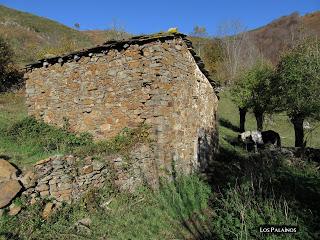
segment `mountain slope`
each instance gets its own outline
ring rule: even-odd
[[[271,60],[275,63],[283,51],[292,45],[293,41],[297,39],[303,35],[316,35],[320,36],[320,11],[312,13],[301,16],[297,13],[294,13],[288,16],[284,16],[271,22],[271,23],[257,29],[248,32],[251,38],[256,45],[259,49],[264,55],[266,57]]]
[[[27,13],[11,9],[4,6],[0,5],[0,36],[3,36],[12,46],[16,53],[18,62],[23,63],[33,61],[38,58],[47,53],[50,54],[54,54],[53,48],[55,51],[72,50],[89,46],[95,43],[90,37],[83,33],[46,18],[40,17]]]

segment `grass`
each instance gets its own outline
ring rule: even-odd
[[[74,154],[80,156],[85,156],[90,155],[96,157],[101,157],[115,153],[120,154],[127,158],[131,149],[138,143],[146,142],[150,142],[148,131],[150,127],[142,125],[134,129],[125,128],[115,137],[111,139],[95,142],[90,134],[84,133],[77,134],[69,132],[66,128],[58,128],[51,126],[27,116],[25,102],[23,94],[6,93],[0,95],[0,104],[1,109],[0,118],[0,156],[9,159],[13,163],[22,168],[29,167],[36,162],[51,155],[60,154]]]
[[[186,221],[192,219],[200,225],[207,220],[204,215],[202,219],[195,217],[202,213],[208,206],[208,201],[210,194],[210,188],[196,176],[178,178],[176,182],[166,183],[161,187],[159,191],[154,192],[149,189],[142,188],[133,194],[114,192],[112,188],[108,187],[98,190],[93,190],[86,195],[77,203],[70,205],[65,205],[59,210],[46,222],[41,218],[41,211],[43,204],[39,203],[34,206],[26,205],[24,211],[17,217],[6,216],[0,220],[0,236],[10,239],[178,239],[184,239],[197,237],[196,225],[192,222]],[[84,218],[89,218],[93,221],[90,227],[90,232],[75,227],[75,223],[79,220]],[[110,202],[107,209],[100,206],[107,201]]]
[[[31,144],[23,146],[21,146],[8,138],[5,133],[5,129],[15,123],[27,117],[27,111],[25,103],[25,98],[23,93],[16,93],[18,94],[10,93],[6,93],[4,94],[0,94],[0,132],[0,155],[6,158],[10,158],[10,161],[16,164],[21,167],[25,165],[29,165],[34,162],[48,156],[48,153],[43,152],[39,151],[36,147]]]
[[[320,229],[318,225],[320,221],[320,175],[317,163],[294,158],[286,158],[274,152],[263,151],[258,154],[251,154],[238,147],[230,145],[229,140],[237,135],[237,108],[226,98],[228,93],[222,93],[219,109],[220,119],[224,119],[220,124],[220,149],[206,179],[196,175],[178,177],[174,182],[161,181],[160,189],[155,191],[143,186],[134,193],[119,192],[112,183],[112,179],[101,189],[92,189],[81,200],[70,205],[65,204],[47,220],[43,220],[41,216],[44,205],[48,200],[44,200],[31,206],[23,196],[16,200],[23,209],[21,213],[14,217],[8,216],[6,211],[0,221],[0,239],[203,239],[320,239]],[[90,136],[73,134],[65,130],[52,127],[27,117],[23,94],[6,94],[0,96],[0,154],[8,156],[10,161],[20,166],[27,167],[46,156],[58,153],[88,154],[98,156],[117,153],[126,155],[136,142],[149,141],[147,125],[136,129],[125,129],[115,138],[94,144]],[[296,225],[300,228],[298,234],[282,235],[267,235],[259,233],[259,225],[274,224]],[[84,218],[90,218],[92,222],[89,228],[76,226],[77,221]],[[292,130],[290,124],[283,122],[283,126],[278,128],[282,135]],[[247,128],[255,126],[254,118],[249,114]],[[289,146],[294,142],[289,133],[283,142]],[[284,121],[284,116],[277,116]],[[107,208],[102,206],[107,204]]]
[[[0,94],[0,130],[0,153],[1,157],[8,158],[13,163],[22,168],[27,167],[39,160],[49,156],[49,155],[53,154],[52,152],[40,151],[38,146],[33,144],[32,142],[28,142],[25,144],[21,144],[12,139],[12,136],[8,136],[6,133],[6,129],[15,124],[21,121],[27,117],[27,109],[25,104],[25,100],[24,93],[21,92],[17,93],[8,93]],[[34,139],[35,142],[38,139]]]
[[[320,220],[320,213],[318,207],[320,204],[320,174],[318,168],[318,164],[298,159],[288,159],[279,154],[267,150],[263,151],[258,154],[251,154],[245,153],[241,150],[229,145],[222,145],[217,160],[212,166],[213,170],[210,184],[218,195],[215,196],[212,205],[215,220],[213,222],[215,231],[218,235],[218,239],[317,239],[320,235],[320,230],[318,223]],[[298,234],[285,236],[261,235],[258,231],[258,226],[265,224],[273,224],[298,226],[300,230]]]
[[[239,125],[239,116],[238,109],[234,103],[230,100],[230,94],[228,90],[224,90],[220,95],[219,110],[220,125],[219,129],[221,138],[220,139],[221,142],[237,137],[238,133],[233,130],[237,130]],[[292,147],[294,146],[294,131],[293,126],[288,118],[284,113],[279,114],[267,115],[265,120],[264,129],[267,130],[271,129],[279,133],[281,137],[282,144],[283,146]],[[320,148],[320,138],[317,136],[320,136],[320,122],[308,120],[313,129],[305,130],[305,138],[307,141],[307,146],[311,147]],[[247,115],[245,129],[248,130],[256,130],[256,122],[253,113],[249,112]]]

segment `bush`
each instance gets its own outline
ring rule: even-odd
[[[63,152],[65,151],[69,151],[76,147],[88,145],[92,143],[92,136],[87,133],[82,133],[78,135],[71,133],[66,130],[53,127],[46,124],[31,117],[28,117],[14,124],[6,130],[7,137],[21,145],[33,145],[41,151],[49,152],[58,150]]]
[[[47,124],[42,121],[38,121],[32,117],[27,117],[22,120],[13,124],[5,130],[5,136],[10,140],[22,146],[31,146],[39,152],[44,152],[48,153],[52,152],[71,153],[80,156],[88,156],[86,155],[96,156],[113,154],[117,153],[122,155],[127,158],[131,149],[138,143],[149,141],[149,127],[145,125],[142,125],[134,129],[125,128],[115,137],[111,139],[94,142],[92,134],[86,133],[74,133],[67,131],[68,127],[58,128]]]
[[[14,64],[13,58],[14,54],[10,47],[4,39],[0,37],[0,93],[8,90],[12,88],[13,86],[21,84],[23,79],[23,74],[17,70]]]

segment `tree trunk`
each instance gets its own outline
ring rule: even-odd
[[[262,131],[263,130],[264,116],[264,112],[262,111],[254,111],[255,119],[256,117],[257,129],[258,131]]]
[[[303,147],[304,145],[304,141],[303,143],[304,137],[304,133],[303,124],[304,118],[302,116],[298,115],[294,115],[291,119],[291,123],[292,122],[294,126],[295,136],[295,147]]]
[[[244,132],[245,130],[245,122],[246,118],[247,108],[239,108],[240,119],[240,123],[239,128],[240,132]]]

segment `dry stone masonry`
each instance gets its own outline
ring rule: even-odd
[[[28,109],[29,114],[48,123],[58,126],[69,126],[71,132],[90,132],[97,140],[114,137],[125,127],[136,127],[143,123],[151,126],[151,138],[155,140],[152,146],[142,146],[136,150],[136,166],[145,176],[144,180],[152,184],[157,184],[157,177],[175,173],[189,173],[195,170],[205,170],[214,158],[214,150],[217,145],[216,115],[218,100],[216,95],[214,82],[210,79],[202,61],[194,52],[190,41],[182,34],[158,34],[154,35],[134,37],[126,41],[117,42],[112,41],[96,47],[62,56],[41,60],[26,67],[26,90]],[[48,189],[41,192],[47,193]]]
[[[89,157],[83,160],[81,160],[71,155],[69,156],[55,156],[40,161],[34,166],[33,173],[34,173],[33,180],[33,184],[25,185],[26,190],[23,194],[29,195],[34,199],[52,198],[59,202],[69,202],[79,199],[86,192],[91,189],[102,187],[108,176],[108,171],[104,163],[98,161],[94,161]]]

